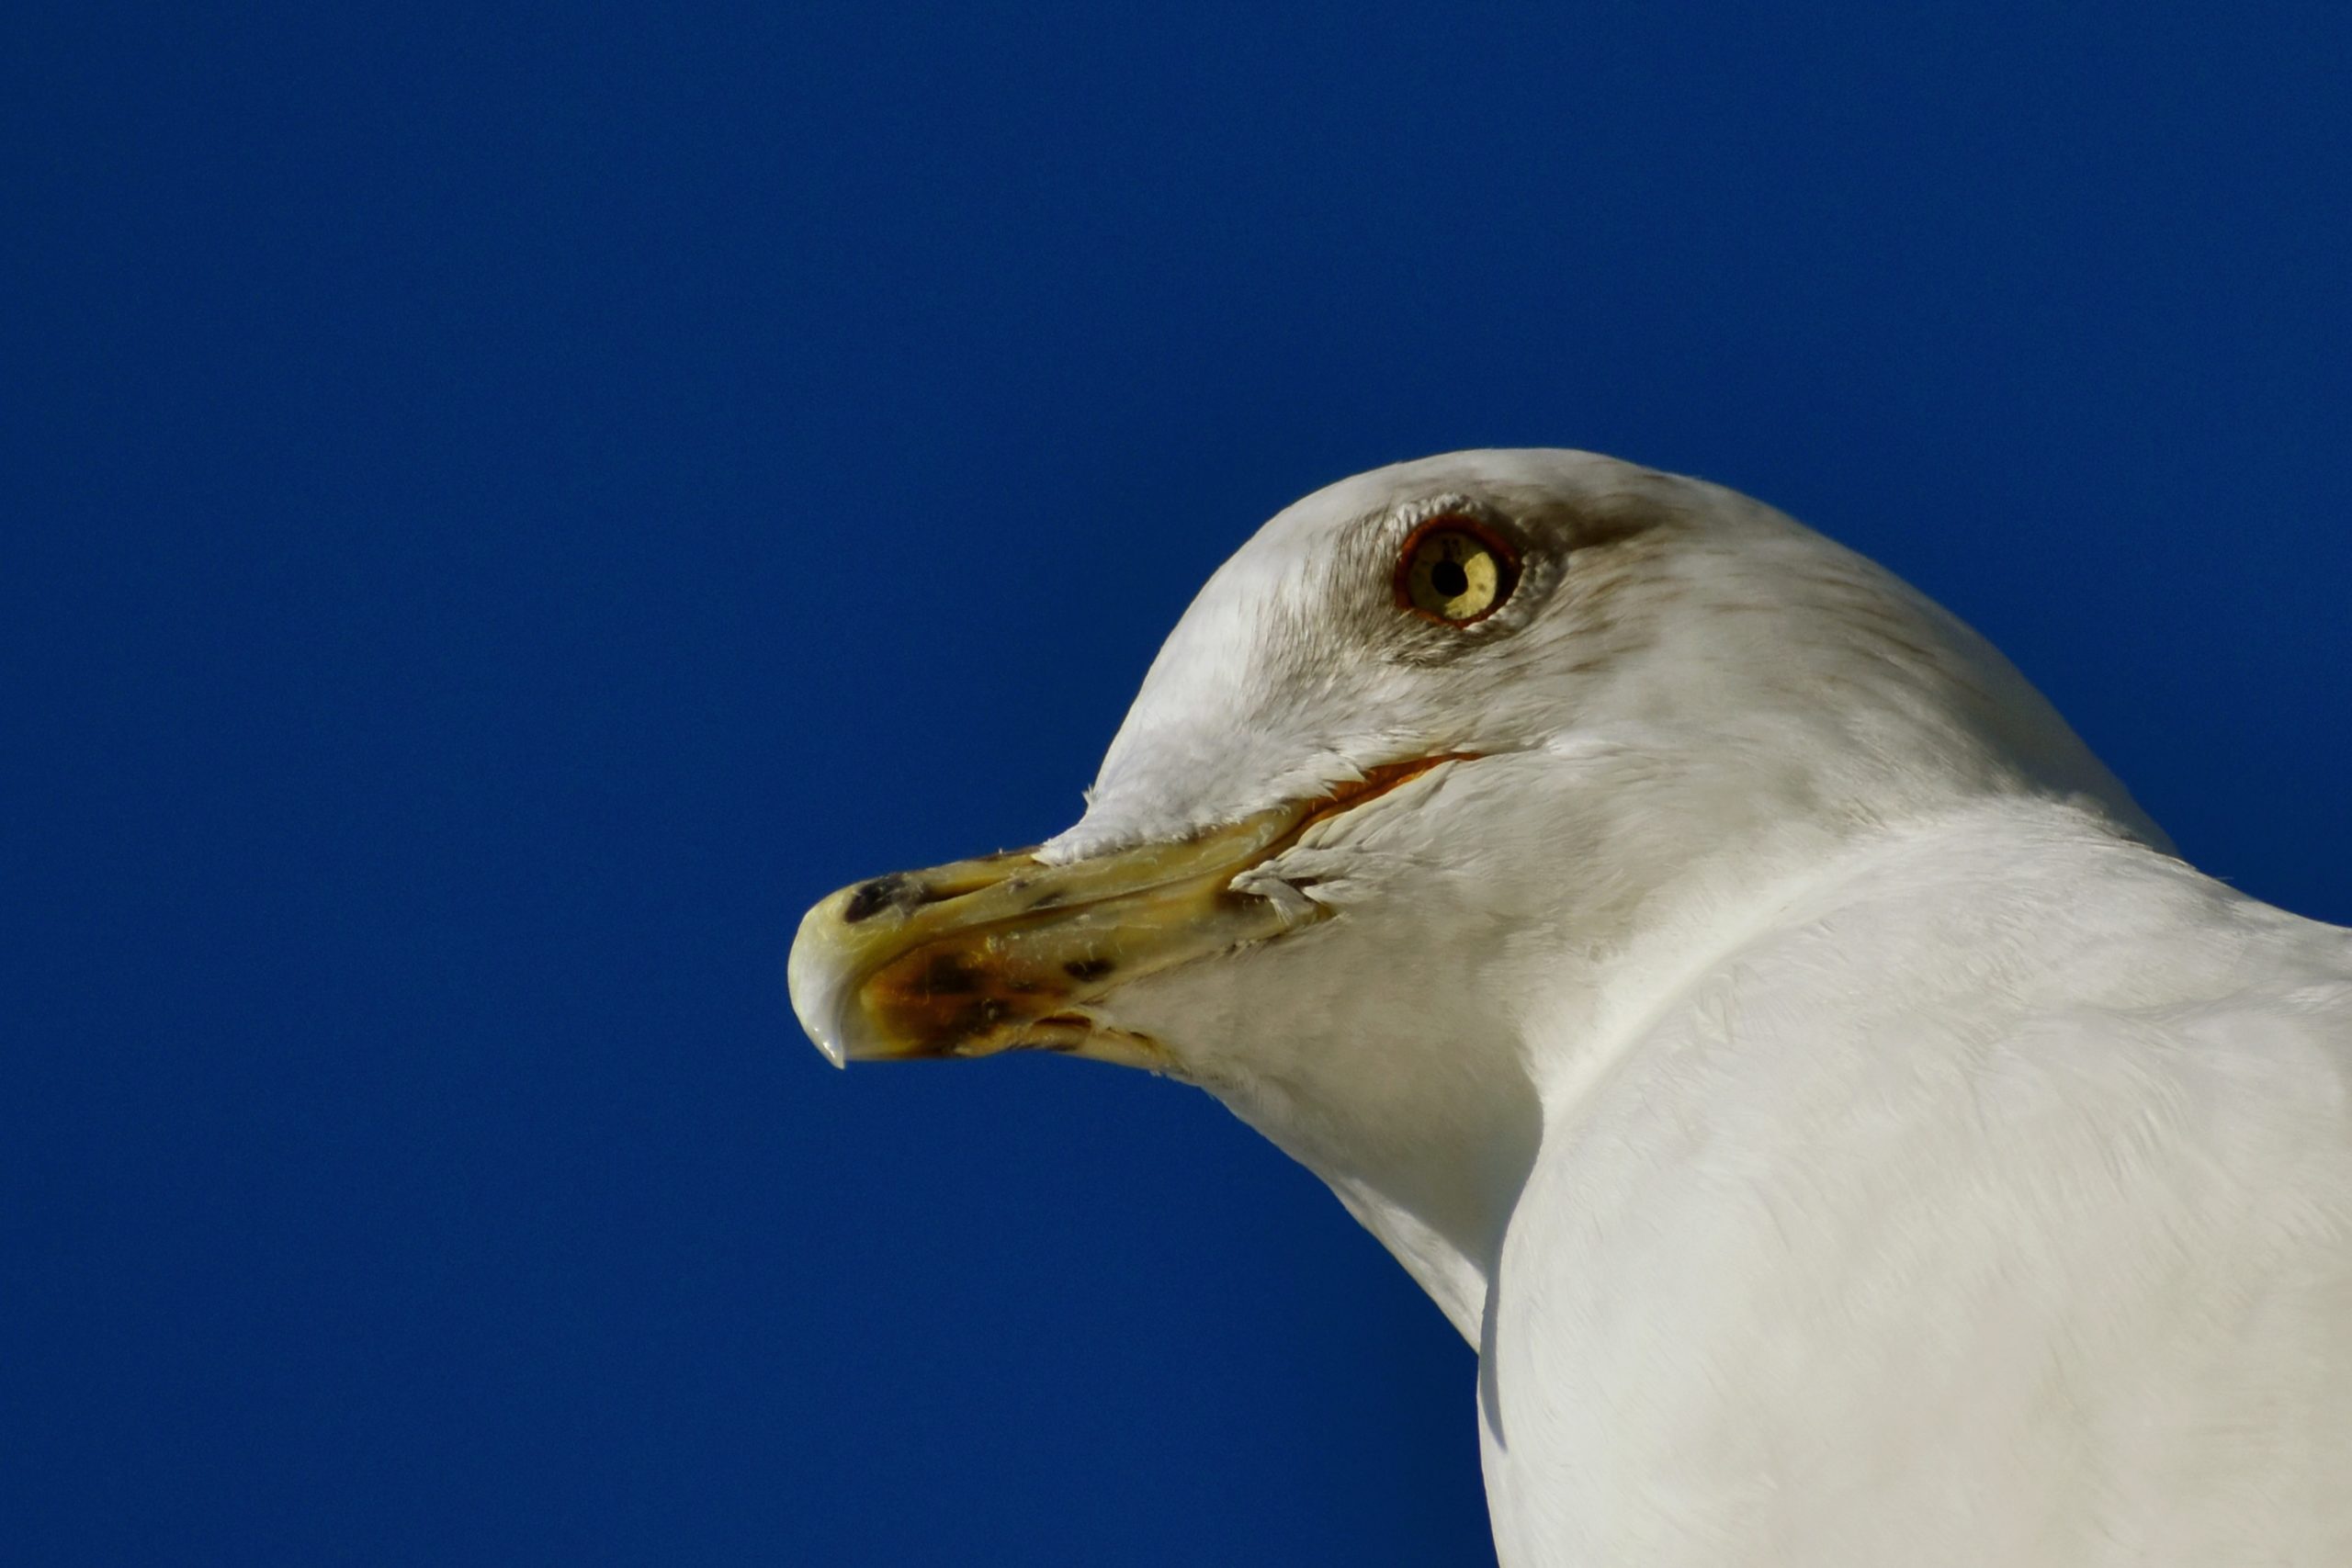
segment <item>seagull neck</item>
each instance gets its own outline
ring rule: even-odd
[[[1399,1076],[1387,1095],[1353,1101],[1335,1115],[1328,1100],[1295,1094],[1261,1074],[1209,1085],[1234,1111],[1326,1182],[1351,1213],[1385,1247],[1470,1343],[1476,1346],[1508,1218],[1532,1166],[1543,1126],[1541,1101],[1516,1053],[1498,1043],[1486,1071],[1448,1073],[1439,1079]]]
[[[1589,884],[1610,901],[1586,904],[1549,943],[1487,943],[1498,963],[1485,976],[1487,994],[1514,998],[1510,1014],[1484,1014],[1438,1041],[1429,1032],[1428,1014],[1399,1009],[1389,1018],[1354,1014],[1349,1052],[1337,1052],[1327,1031],[1307,1034],[1317,1049],[1289,1059],[1289,1072],[1269,1072],[1260,1052],[1251,1070],[1207,1081],[1231,1107],[1326,1182],[1475,1346],[1506,1235],[1541,1146],[1574,1134],[1581,1114],[1605,1083],[1632,1065],[1657,1024],[1738,953],[1792,921],[1815,919],[1865,893],[1878,873],[1917,852],[1943,852],[1973,836],[2011,837],[2032,822],[2037,833],[2115,841],[2128,836],[2100,818],[2053,800],[2011,797],[1926,812],[1901,822],[1792,822],[1741,835],[1736,849],[1683,863],[1645,885],[1616,880]],[[1335,1060],[1347,1064],[1342,1081],[1310,1076]]]
[[[1772,935],[1865,901],[1883,906],[1885,879],[1922,854],[1979,865],[1999,864],[2001,855],[1970,858],[1979,841],[2012,847],[2023,837],[2040,844],[2130,845],[2154,857],[2166,854],[2132,824],[2119,822],[2096,803],[2019,795],[1983,799],[1866,829],[1798,830],[1715,863],[1697,865],[1645,897],[1624,938],[1588,962],[1563,966],[1565,980],[1532,1015],[1544,1021],[1526,1038],[1528,1071],[1538,1084],[1546,1136],[1555,1134],[1632,1057],[1665,1018],[1739,954]],[[1914,898],[1905,910],[1931,928],[1937,917],[1932,906]]]
[[[1532,1166],[1542,1130],[1541,1106],[1532,1084],[1518,1077],[1490,1095],[1484,1116],[1451,1139],[1384,1161],[1375,1173],[1359,1175],[1303,1160],[1323,1177],[1352,1215],[1385,1247],[1470,1344],[1477,1346],[1489,1288],[1498,1265],[1507,1222]]]

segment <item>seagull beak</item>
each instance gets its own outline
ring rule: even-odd
[[[1384,767],[1317,801],[1286,804],[1186,839],[1064,863],[1045,863],[1027,849],[873,879],[841,889],[811,908],[802,921],[787,964],[791,998],[801,1023],[830,1061],[986,1055],[1011,1049],[1045,1049],[1160,1070],[1170,1065],[1159,1043],[1103,1022],[1093,1005],[1125,981],[1272,938],[1329,917],[1325,907],[1301,900],[1274,901],[1231,888],[1235,877],[1289,848],[1311,827],[1455,758],[1450,754]]]

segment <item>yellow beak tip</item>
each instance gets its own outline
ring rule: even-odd
[[[815,1047],[836,1068],[845,1068],[848,1058],[845,1022],[847,998],[842,988],[843,974],[828,953],[824,933],[838,921],[839,894],[809,909],[799,926],[786,965],[787,993],[797,1018]]]

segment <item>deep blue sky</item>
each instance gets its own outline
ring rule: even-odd
[[[1276,506],[1350,470],[1461,445],[1578,444],[1735,483],[1890,562],[2005,645],[2202,864],[2299,911],[2352,919],[2347,797],[2352,367],[2352,12],[2244,3],[1889,17],[1887,6],[1440,9],[910,12],[745,6],[51,7],[0,22],[0,654],[7,937],[0,952],[0,1558],[28,1562],[1477,1563],[1486,1549],[1468,1351],[1326,1192],[1196,1093],[1057,1060],[832,1073],[791,1023],[781,962],[801,908],[854,876],[1034,840],[1064,825],[1151,651],[1205,573]]]

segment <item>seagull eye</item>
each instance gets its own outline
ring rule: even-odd
[[[1438,517],[1418,527],[1402,547],[1395,580],[1397,606],[1450,625],[1465,626],[1495,612],[1508,598],[1519,576],[1517,558],[1507,544],[1488,529],[1466,517]]]

